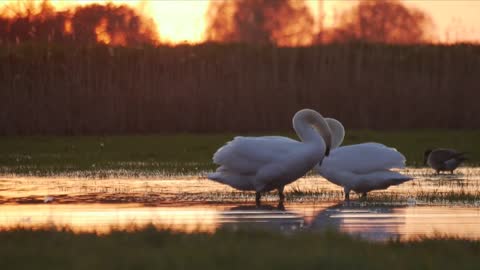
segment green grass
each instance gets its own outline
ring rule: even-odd
[[[250,230],[220,230],[213,234],[196,233],[192,234],[174,233],[169,231],[147,228],[133,232],[117,231],[108,235],[98,236],[94,234],[75,234],[71,232],[46,229],[38,231],[24,230],[5,231],[0,233],[0,269],[7,269],[129,269],[278,269],[402,269],[478,269],[480,265],[478,258],[480,251],[480,242],[457,239],[422,239],[423,241],[372,243],[330,231],[315,233],[282,234],[278,232]]]
[[[79,172],[88,175],[114,174],[145,175],[195,173],[216,168],[210,159],[216,150],[235,135],[233,134],[218,134],[198,135],[179,134],[181,135],[117,136],[50,137],[46,136],[30,137],[0,137],[0,173],[43,175],[59,174]],[[423,152],[426,148],[439,147],[449,147],[468,152],[471,159],[469,163],[476,166],[479,162],[480,146],[480,131],[426,130],[400,131],[367,131],[353,130],[348,132],[343,145],[349,144],[374,141],[395,147],[407,157],[407,165],[414,166],[422,166]],[[282,134],[296,138],[294,134]]]

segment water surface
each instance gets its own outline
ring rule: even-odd
[[[9,229],[17,227],[36,228],[52,226],[67,227],[76,232],[87,232],[108,233],[112,228],[127,229],[138,228],[149,225],[184,232],[200,231],[205,232],[213,232],[221,228],[230,229],[237,229],[243,226],[257,227],[288,232],[307,230],[319,231],[332,229],[374,240],[400,239],[405,240],[421,237],[445,236],[480,239],[480,209],[469,207],[421,206],[387,207],[362,206],[354,203],[349,205],[332,203],[306,204],[293,203],[286,206],[284,210],[280,210],[273,206],[263,206],[259,208],[251,205],[203,205],[199,204],[178,206],[152,207],[136,204],[55,204],[19,205],[0,205],[0,229]]]
[[[199,231],[212,232],[221,228],[236,229],[245,226],[258,226],[286,232],[309,230],[318,231],[333,229],[373,240],[399,239],[404,240],[426,236],[455,236],[480,240],[480,168],[462,168],[457,174],[436,176],[426,169],[408,169],[403,172],[414,176],[416,180],[382,191],[371,192],[367,201],[355,200],[349,203],[343,203],[343,190],[320,177],[305,177],[287,187],[287,201],[283,207],[276,207],[277,198],[275,194],[267,195],[263,207],[255,207],[253,193],[238,192],[227,186],[210,181],[200,176],[189,176],[123,179],[115,178],[95,179],[64,177],[47,178],[6,176],[0,178],[0,229],[9,229],[19,226],[33,228],[48,226],[66,226],[77,232],[88,231],[107,233],[113,228],[124,229],[149,225],[185,232]]]

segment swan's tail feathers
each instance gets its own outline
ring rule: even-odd
[[[373,189],[385,189],[393,185],[399,185],[403,183],[415,179],[409,175],[405,175],[398,172],[386,170],[365,175],[363,179],[365,182],[366,186],[373,187],[372,191]]]
[[[392,185],[399,185],[406,182],[414,179],[412,176],[406,175],[401,174],[397,172],[391,172],[389,176],[388,175],[388,179],[386,182],[389,186]]]
[[[228,185],[236,189],[243,190],[253,190],[254,188],[252,182],[252,177],[253,176],[236,174],[225,170],[220,170],[221,166],[216,172],[210,173],[207,176],[207,178],[213,181],[223,184]]]
[[[392,178],[392,181],[396,182],[394,183],[397,184],[401,184],[403,183],[414,179],[413,177],[405,175],[404,175],[400,177],[396,177]]]
[[[209,173],[207,176],[207,178],[216,182],[223,183],[224,183],[224,181],[222,177],[222,174],[218,172],[212,172],[214,173]]]

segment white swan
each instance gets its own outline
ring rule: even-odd
[[[349,200],[349,194],[352,189],[357,193],[362,193],[362,197],[366,197],[368,191],[381,189],[385,189],[392,185],[398,185],[414,178],[390,170],[396,168],[405,168],[405,157],[395,149],[378,143],[365,143],[339,147],[343,141],[345,131],[343,126],[339,121],[329,118],[325,118],[332,132],[332,150],[330,155],[324,159],[322,163],[316,166],[314,170],[329,181],[344,188],[345,200]]]
[[[293,127],[301,141],[301,142],[286,137],[276,136],[252,137],[236,137],[218,150],[213,157],[213,162],[221,166],[215,172],[209,174],[208,178],[214,181],[225,184],[240,190],[256,190],[256,204],[260,203],[261,192],[267,192],[277,188],[281,203],[284,199],[283,191],[284,186],[296,180],[304,175],[329,154],[331,142],[331,134],[327,123],[318,112],[308,109],[302,109],[293,116]]]

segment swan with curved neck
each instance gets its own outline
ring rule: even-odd
[[[349,200],[349,194],[351,190],[362,194],[362,197],[366,197],[369,191],[381,189],[386,189],[393,185],[398,185],[402,183],[413,179],[413,178],[390,169],[405,168],[405,157],[395,149],[378,143],[366,143],[344,146],[340,147],[343,141],[345,134],[345,130],[342,124],[337,120],[330,118],[326,118],[332,134],[332,151],[330,156],[324,159],[322,163],[316,166],[315,169],[318,173],[329,181],[344,188],[345,200]]]
[[[338,120],[331,118],[324,118],[327,123],[331,131],[332,143],[331,147],[334,149],[340,147],[340,146],[343,142],[345,135],[345,130],[343,125]]]
[[[317,164],[321,162],[324,157],[329,155],[332,140],[328,124],[318,112],[310,109],[302,109],[293,116],[293,127],[301,141],[297,141],[286,137],[276,136],[250,137],[237,137],[216,151],[213,157],[214,163],[220,165],[215,172],[208,175],[209,179],[232,187],[239,190],[251,190],[256,192],[256,203],[260,204],[261,193],[277,189],[281,203],[284,199],[284,186],[303,176]]]
[[[332,137],[330,129],[328,124],[322,116],[317,112],[313,110],[309,109],[303,109],[295,114],[292,120],[293,127],[298,137],[305,143],[311,143],[322,144],[326,147],[325,153],[327,157],[331,147]]]

